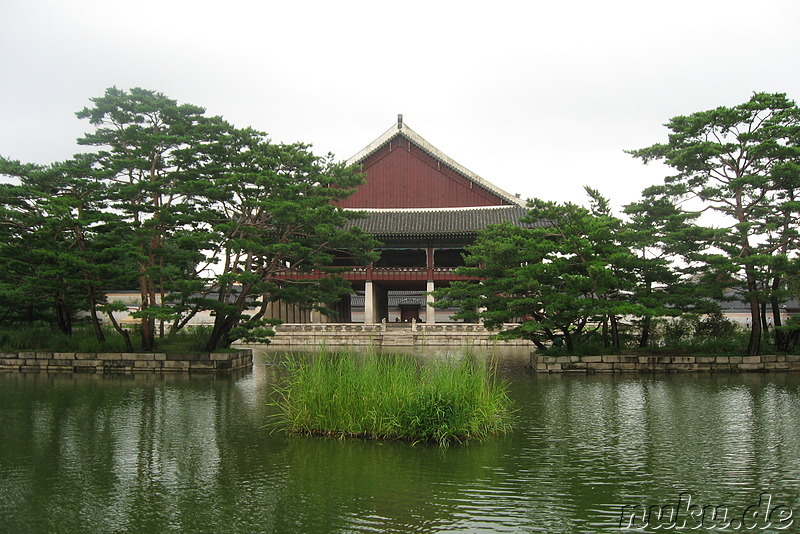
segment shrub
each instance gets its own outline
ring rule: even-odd
[[[290,356],[286,363],[286,374],[276,389],[277,399],[273,404],[278,410],[272,425],[296,433],[331,436],[430,441],[445,444],[507,432],[510,428],[511,403],[506,393],[506,385],[496,379],[495,373],[469,357],[456,361],[429,361],[422,366],[411,356],[345,353],[329,354],[322,352],[311,357]]]
[[[79,328],[74,330],[72,335],[68,335],[47,325],[34,325],[0,329],[0,350],[11,351],[30,351],[41,350],[69,352],[127,352],[125,344],[121,336],[111,329],[105,330],[106,341],[101,343],[97,339],[93,330],[88,328]],[[204,352],[210,332],[210,327],[192,327],[161,338],[156,338],[156,350],[163,352]]]

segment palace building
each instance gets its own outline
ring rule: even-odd
[[[430,292],[455,280],[466,280],[453,271],[463,263],[463,251],[487,225],[508,222],[516,224],[525,213],[524,201],[485,180],[445,155],[405,124],[400,114],[397,123],[349,160],[347,164],[360,166],[366,181],[351,196],[339,203],[342,207],[366,212],[368,216],[351,223],[374,235],[382,243],[380,260],[372,265],[355,268],[344,275],[353,285],[356,295],[340,306],[338,322],[409,322],[414,319],[427,324],[450,321],[451,310],[434,310]]]

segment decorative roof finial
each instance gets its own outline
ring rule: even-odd
[[[402,114],[398,114],[397,120],[398,120],[397,126],[399,131],[400,129],[401,131],[403,124],[403,116]]]

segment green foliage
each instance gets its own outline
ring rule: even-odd
[[[720,354],[739,355],[743,354],[748,342],[748,333],[742,327],[718,314],[712,314],[702,317],[690,314],[675,318],[662,320],[654,327],[653,338],[653,352],[683,353],[696,355],[709,354]]]
[[[699,319],[697,316],[688,315],[671,320],[664,321],[663,325],[663,333],[664,345],[671,347],[683,346],[690,342],[697,330]]]
[[[36,320],[45,302],[56,312],[46,315],[68,335],[77,311],[88,310],[100,343],[105,335],[98,316],[110,311],[103,289],[137,288],[140,292],[138,333],[144,350],[155,348],[158,324],[169,323],[171,333],[182,330],[199,311],[211,311],[216,319],[206,349],[228,346],[238,338],[265,340],[270,332],[264,317],[268,303],[278,300],[320,308],[352,292],[351,286],[327,266],[343,250],[368,262],[375,240],[357,229],[344,230],[347,222],[362,215],[336,207],[335,202],[347,197],[362,180],[361,174],[328,156],[319,158],[304,144],[272,144],[263,132],[236,128],[219,117],[209,117],[201,107],[179,103],[158,92],[137,88],[126,91],[112,87],[77,114],[96,128],[77,141],[93,151],[50,166],[28,165],[0,158],[0,174],[17,180],[14,184],[0,184],[0,324]],[[114,323],[116,332],[130,345],[129,334]]]
[[[292,356],[286,363],[286,376],[277,388],[277,400],[273,403],[279,410],[273,425],[291,432],[338,437],[355,437],[435,442],[444,445],[469,439],[478,439],[510,430],[511,405],[505,387],[486,366],[466,357],[458,361],[430,361],[422,365],[411,356],[343,353],[331,354],[322,352],[313,356]]]
[[[82,352],[125,352],[126,348],[121,338],[114,337],[103,343],[99,342],[93,332],[89,330],[78,328],[71,334],[66,334],[47,325],[38,326],[34,325],[24,327],[0,328],[0,350],[9,351],[35,351],[40,350],[45,351]]]
[[[672,118],[666,125],[671,131],[668,142],[628,152],[644,161],[660,160],[677,170],[677,174],[666,178],[660,192],[677,202],[695,199],[702,203],[702,209],[711,209],[727,218],[725,226],[718,229],[712,243],[717,254],[708,256],[709,264],[718,275],[717,280],[744,280],[739,286],[739,293],[750,306],[752,327],[748,353],[757,355],[761,349],[762,325],[760,314],[762,302],[771,304],[776,324],[780,322],[779,303],[786,299],[785,287],[787,258],[797,250],[799,210],[798,195],[800,178],[800,108],[784,94],[755,93],[748,102],[732,107],[723,107]],[[785,351],[785,343],[780,341],[777,348]]]
[[[695,336],[699,338],[708,338],[719,339],[734,336],[739,329],[735,323],[725,317],[720,313],[707,315],[698,322],[695,328]]]
[[[467,248],[466,267],[458,268],[457,273],[483,279],[481,284],[457,282],[435,292],[438,307],[460,306],[464,310],[455,317],[470,320],[481,318],[489,329],[517,322],[519,326],[500,332],[499,338],[530,338],[541,350],[549,343],[562,341],[568,351],[575,350],[575,337],[580,337],[587,324],[600,322],[608,326],[604,331],[604,344],[619,348],[619,316],[653,313],[643,303],[631,298],[636,281],[634,268],[637,258],[620,238],[622,221],[610,214],[607,200],[596,191],[587,187],[591,209],[568,203],[549,202],[535,199],[529,201],[524,227],[505,225],[490,226],[480,233],[474,245]]]
[[[76,328],[70,336],[54,329],[48,325],[33,325],[11,328],[0,328],[0,350],[7,351],[51,351],[74,352],[130,352],[131,350],[126,346],[123,338],[111,335],[104,341],[99,341],[92,330],[84,328]],[[210,327],[193,327],[157,340],[154,350],[164,352],[178,352],[182,353],[197,352],[204,352],[210,333]]]

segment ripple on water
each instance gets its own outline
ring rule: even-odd
[[[0,378],[0,430],[0,508],[7,527],[17,531],[105,532],[218,531],[261,532],[618,532],[622,506],[672,503],[684,491],[703,504],[749,505],[764,490],[800,511],[800,377],[758,377],[545,377],[519,373],[510,376],[510,393],[517,405],[517,427],[510,435],[446,449],[411,444],[331,440],[271,435],[263,429],[268,383],[261,370],[238,381],[175,380],[168,385],[96,380],[87,386],[74,379],[48,381],[47,390]]]

